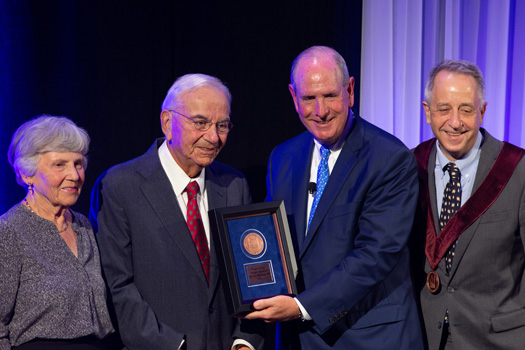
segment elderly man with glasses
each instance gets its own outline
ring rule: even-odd
[[[91,217],[100,249],[105,277],[110,290],[122,343],[129,349],[253,349],[262,347],[262,337],[256,334],[254,324],[243,323],[242,327],[228,314],[214,249],[210,243],[208,210],[213,208],[246,204],[252,201],[246,178],[236,170],[214,160],[225,144],[229,133],[233,125],[230,121],[230,92],[217,78],[200,74],[191,74],[180,77],[169,90],[163,103],[160,119],[165,139],[156,140],[152,147],[142,156],[111,168],[98,179],[92,194]]]

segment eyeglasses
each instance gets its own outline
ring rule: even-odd
[[[192,121],[194,126],[196,130],[202,131],[206,131],[210,129],[210,128],[214,123],[209,121],[203,117],[199,117],[199,119],[192,118],[185,115],[172,109],[168,110],[177,114],[187,119]],[[217,132],[221,134],[225,134],[229,132],[233,128],[233,124],[229,121],[223,121],[215,123]]]

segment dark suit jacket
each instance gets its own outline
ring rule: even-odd
[[[406,245],[411,230],[418,192],[416,165],[414,156],[399,140],[356,116],[353,124],[318,205],[306,238],[307,187],[309,182],[312,150],[314,146],[312,134],[306,132],[276,147],[270,157],[267,176],[268,200],[284,200],[299,267],[298,283],[300,291],[298,299],[313,318],[313,322],[295,321],[281,324],[280,332],[286,347],[298,348],[300,343],[303,349],[389,349],[421,349],[422,345],[420,326],[410,278],[408,253]]]
[[[443,258],[437,268],[442,287],[435,296],[421,283],[421,302],[429,349],[438,349],[441,335],[443,319],[447,309],[449,310],[450,326],[454,347],[460,349],[525,349],[525,248],[525,159],[522,159],[501,194],[485,213],[461,234],[456,246],[452,269],[450,276],[445,273],[445,262]],[[498,156],[503,144],[482,129],[484,136],[479,163],[473,189],[473,193],[484,180]],[[434,169],[435,165],[436,145],[433,146],[428,163],[428,183],[430,188],[429,195],[436,232],[440,232],[437,207]],[[423,277],[431,270],[427,260]],[[419,230],[419,235],[424,235],[424,228]]]
[[[225,300],[220,280],[215,250],[212,244],[210,282],[208,287],[198,255],[168,178],[160,163],[157,151],[163,140],[159,139],[143,156],[111,168],[98,179],[92,193],[91,217],[100,249],[102,265],[110,291],[117,318],[118,327],[123,343],[130,349],[177,349],[184,338],[184,349],[230,349],[236,321],[227,314]],[[221,163],[215,162],[206,169],[206,184],[210,209],[249,203],[251,198],[246,179],[241,173]],[[235,333],[257,347],[261,340],[248,334]]]

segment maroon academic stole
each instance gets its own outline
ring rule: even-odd
[[[428,164],[431,151],[437,139],[433,138],[419,145],[414,151],[418,164],[418,174],[420,185],[419,206],[427,212],[425,254],[432,269],[427,276],[427,287],[433,294],[439,290],[439,278],[435,269],[454,241],[495,202],[512,175],[517,165],[525,153],[525,150],[505,142],[495,162],[483,182],[467,201],[452,217],[440,233],[436,234],[430,202],[428,178]]]

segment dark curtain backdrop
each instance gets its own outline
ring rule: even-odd
[[[159,119],[161,103],[167,91],[176,78],[187,73],[205,73],[219,77],[231,90],[233,97],[231,118],[235,125],[218,159],[241,170],[248,178],[255,201],[264,201],[266,165],[271,148],[305,130],[296,115],[287,87],[291,62],[300,51],[312,45],[331,45],[344,56],[359,88],[361,32],[361,1],[344,0],[259,2],[245,1],[54,1],[0,0],[0,212],[4,212],[25,196],[24,190],[17,184],[6,155],[12,134],[20,124],[39,114],[66,115],[87,130],[91,137],[88,169],[83,193],[74,209],[88,215],[91,189],[96,178],[109,167],[143,154],[156,138],[162,136]]]

